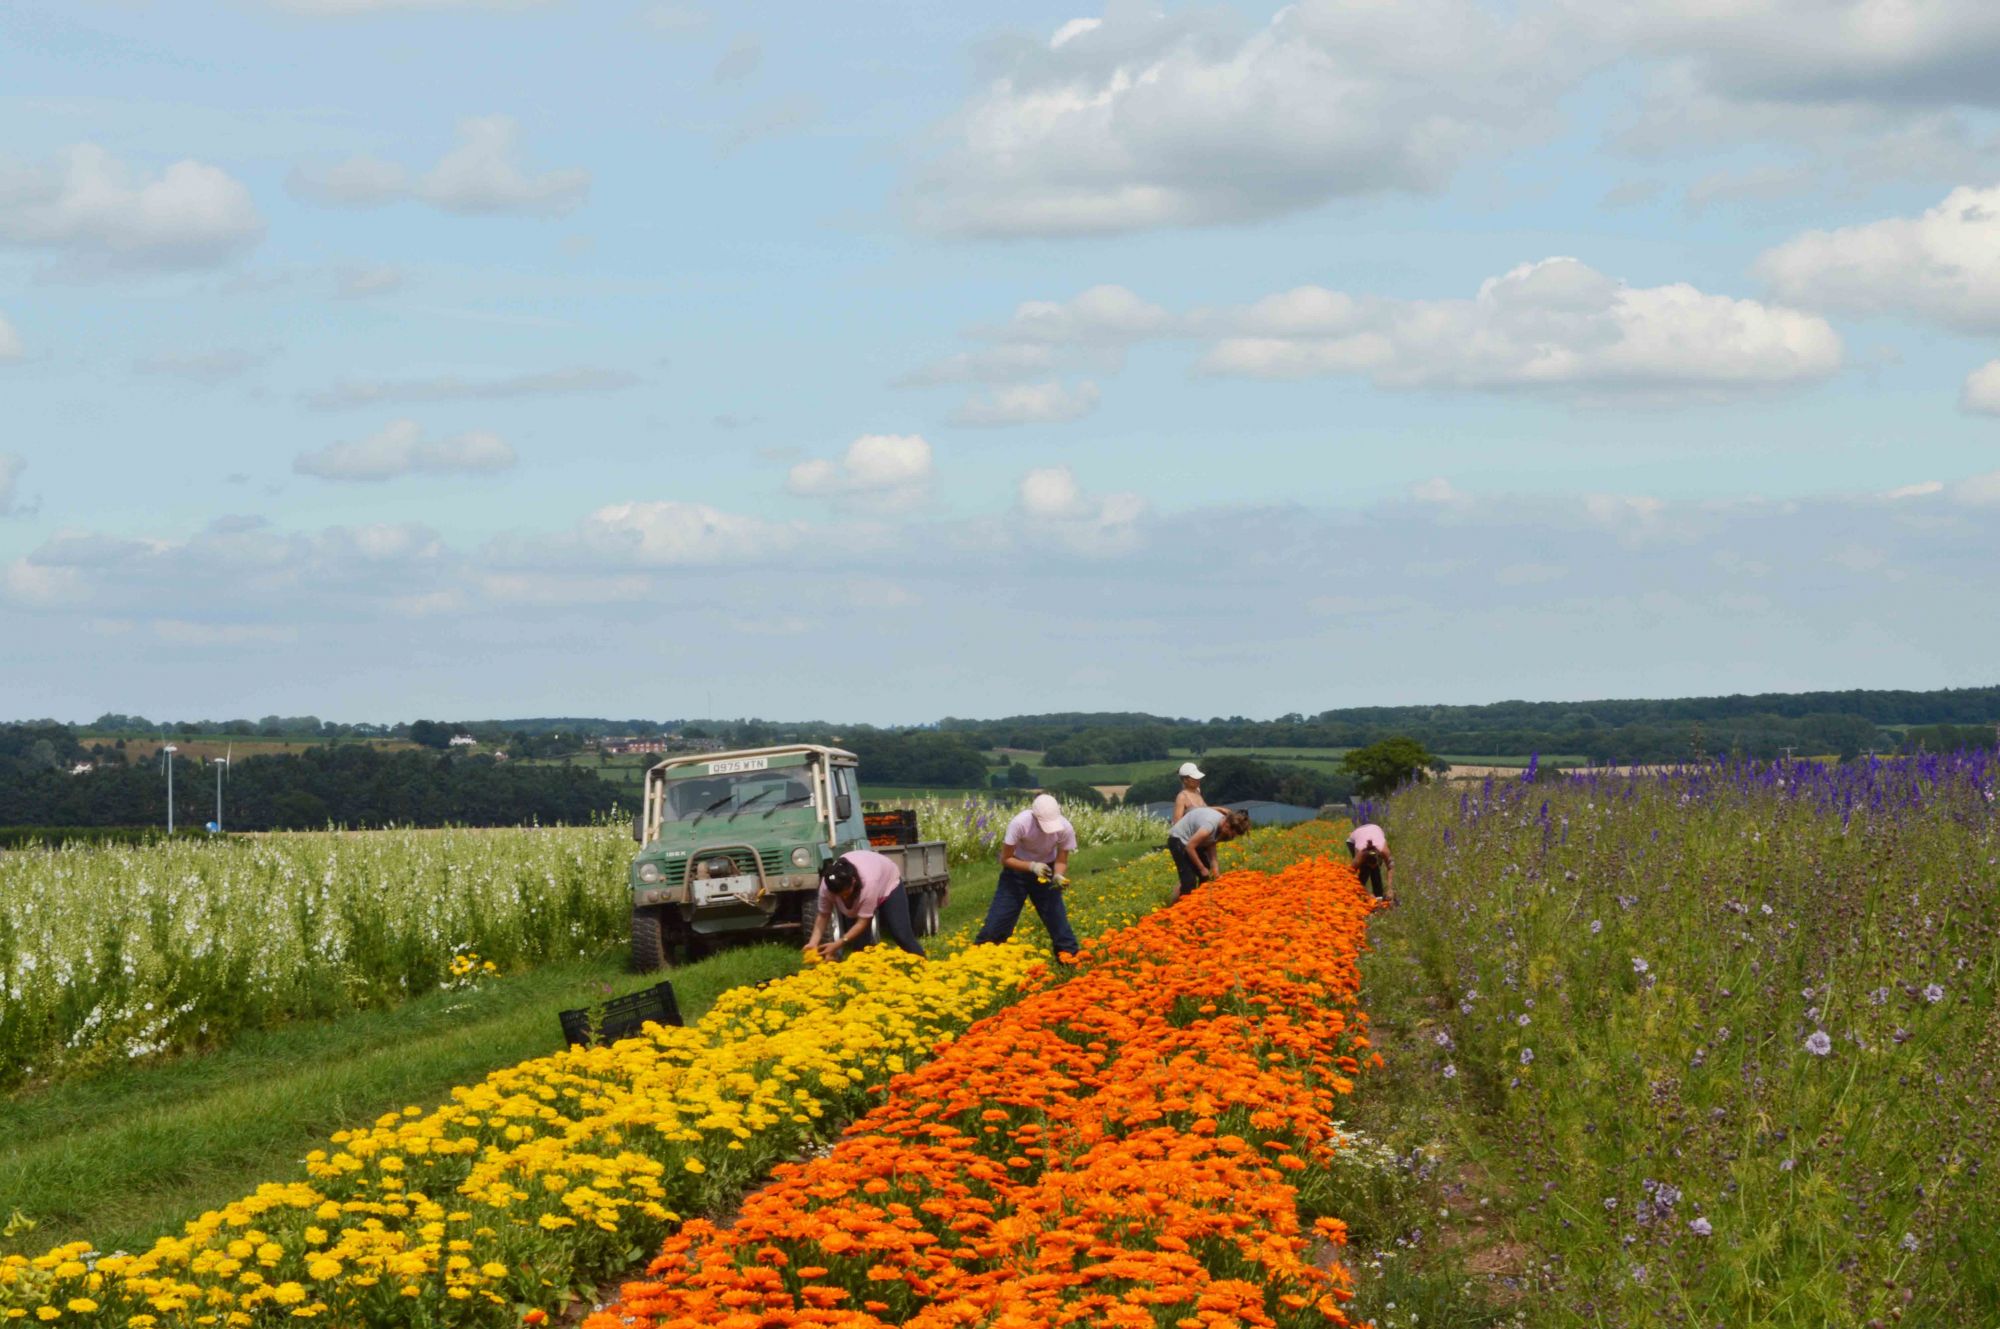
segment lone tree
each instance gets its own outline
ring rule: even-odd
[[[1355,779],[1357,793],[1369,797],[1384,795],[1407,782],[1427,780],[1436,761],[1419,740],[1403,737],[1392,737],[1346,753],[1341,764]]]

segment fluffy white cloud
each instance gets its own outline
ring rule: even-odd
[[[1275,379],[1338,374],[1364,374],[1380,387],[1488,390],[1542,389],[1592,393],[1687,391],[1713,393],[1767,388],[1824,378],[1840,368],[1841,339],[1824,320],[1792,309],[1701,292],[1686,283],[1644,289],[1625,285],[1571,258],[1550,258],[1487,280],[1471,300],[1391,300],[1306,288],[1225,316],[1243,332],[1219,341],[1200,364],[1209,373]]]
[[[933,475],[932,447],[920,435],[864,435],[854,440],[839,459],[816,458],[794,464],[787,473],[786,490],[796,495],[861,501],[872,507],[897,508],[913,505],[926,494]]]
[[[26,460],[15,453],[0,452],[0,517],[8,514],[14,509],[20,476],[26,468]]]
[[[1065,422],[1079,419],[1095,410],[1101,393],[1094,382],[1086,381],[1071,385],[1056,380],[1044,383],[1016,384],[996,387],[968,398],[951,416],[953,423],[971,426],[1000,426]]]
[[[1761,255],[1756,268],[1780,298],[1811,307],[1866,314],[1899,313],[1924,318],[1961,331],[1986,332],[2000,331],[2000,187],[1954,189],[1941,203],[1916,217],[1896,217],[1839,229],[1809,231]]]
[[[1126,552],[1139,544],[1139,523],[1148,510],[1144,498],[1134,493],[1120,491],[1094,496],[1082,490],[1069,466],[1059,465],[1029,470],[1019,482],[1018,507],[1038,538],[1054,541],[1078,553],[1097,555]]]
[[[383,603],[385,596],[423,593],[453,573],[455,563],[433,530],[408,523],[331,528],[309,533],[282,533],[255,517],[225,517],[184,539],[135,539],[86,531],[61,532],[7,567],[3,581],[10,596],[22,605],[79,612],[125,614],[150,621],[162,619],[265,627],[292,621],[299,606],[338,616]]]
[[[603,565],[643,568],[712,564],[744,565],[795,547],[804,536],[802,527],[722,511],[708,505],[667,500],[618,503],[595,510],[580,525],[573,540],[576,550]]]
[[[1248,32],[1216,10],[1161,11],[1137,4],[1111,4],[1102,19],[1068,22],[1048,42],[1022,40],[998,49],[1007,66],[965,105],[944,131],[945,146],[916,179],[910,201],[919,224],[944,231],[990,235],[1106,233],[1168,225],[1228,222],[1282,214],[1336,196],[1435,189],[1480,148],[1534,123],[1575,61],[1565,43],[1549,41],[1535,18],[1503,18],[1479,0],[1412,0],[1391,4],[1344,0],[1298,0]]]
[[[368,207],[409,198],[458,214],[516,214],[552,216],[572,212],[588,196],[590,173],[578,167],[531,174],[519,161],[519,126],[510,117],[497,115],[462,119],[458,126],[459,142],[428,171],[414,176],[400,165],[363,154],[332,165],[295,167],[290,179],[291,188],[300,195],[333,206]]]
[[[2000,85],[1991,74],[2000,59],[2000,9],[1983,0],[1590,0],[1573,0],[1568,7],[1579,22],[1615,47],[1683,62],[1690,82],[1703,89],[1744,102],[2000,105]]]
[[[620,391],[640,383],[639,376],[626,371],[584,366],[544,371],[536,371],[484,379],[469,379],[454,375],[398,380],[348,380],[302,398],[306,405],[318,410],[356,409],[384,405],[460,400],[499,400],[536,396]]]
[[[1967,377],[1961,390],[1961,408],[1969,412],[2000,416],[2000,360],[1993,360],[1974,370]]]
[[[461,475],[490,474],[512,468],[518,460],[513,448],[495,434],[475,431],[444,438],[427,438],[412,420],[396,420],[375,434],[357,440],[337,442],[319,450],[298,455],[293,464],[294,472],[334,481],[379,482],[416,474]]]
[[[17,332],[4,316],[0,314],[0,363],[22,358],[25,348]]]
[[[147,178],[99,146],[85,143],[69,149],[50,164],[40,165],[0,159],[0,242],[59,252],[78,270],[200,268],[222,263],[254,247],[266,229],[247,188],[219,167],[184,159]]]
[[[982,330],[982,335],[1004,344],[1105,345],[1119,346],[1172,334],[1179,322],[1167,310],[1140,297],[1128,289],[1111,283],[1090,287],[1068,301],[1023,301],[1005,324]]]

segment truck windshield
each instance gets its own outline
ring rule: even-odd
[[[759,814],[810,803],[813,797],[807,772],[801,771],[762,771],[733,775],[698,777],[666,783],[660,816],[663,823],[690,821],[705,817],[726,819],[745,814]]]

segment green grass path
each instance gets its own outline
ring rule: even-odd
[[[395,1008],[243,1035],[222,1051],[114,1070],[0,1098],[0,1226],[17,1211],[39,1226],[0,1244],[0,1253],[32,1253],[66,1241],[87,1240],[104,1251],[142,1249],[199,1214],[253,1191],[262,1182],[299,1178],[303,1156],[333,1133],[411,1104],[427,1108],[447,1098],[452,1087],[561,1046],[557,1011],[588,1004],[608,982],[618,994],[648,986],[658,978],[628,973],[622,946],[590,958],[560,962],[488,982],[474,991],[430,993]],[[695,1021],[726,989],[792,972],[800,963],[794,944],[736,945],[671,974],[684,1018]],[[997,874],[984,863],[956,869],[945,928],[977,922],[990,900]],[[1074,874],[1107,870],[1158,846],[1150,843],[1086,848],[1073,859]],[[1027,910],[1016,932],[1024,940],[1041,942],[1040,922]]]

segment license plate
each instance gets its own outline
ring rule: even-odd
[[[748,758],[716,761],[707,764],[707,772],[712,775],[730,774],[768,769],[769,759],[765,757]]]

